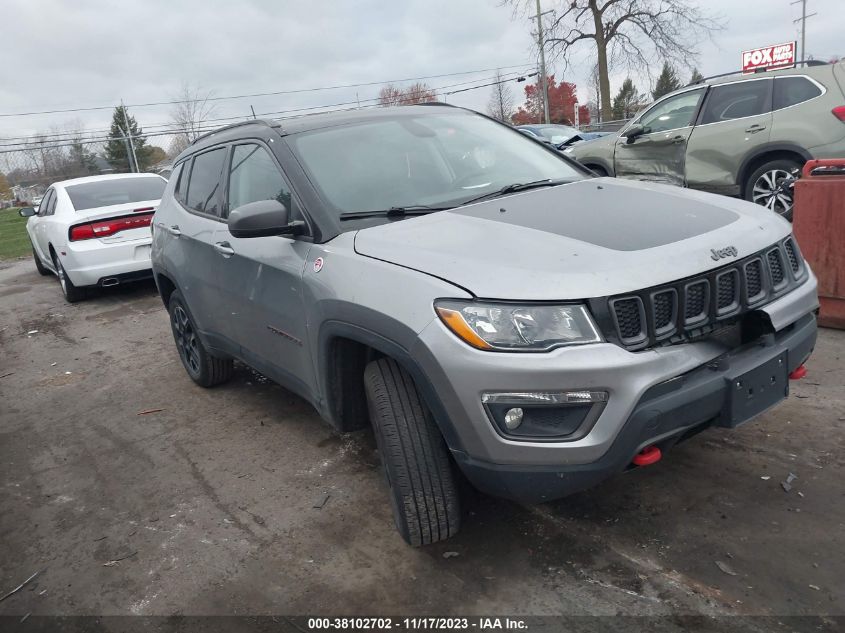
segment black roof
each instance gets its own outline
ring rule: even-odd
[[[249,120],[225,126],[200,136],[175,159],[174,163],[180,162],[185,157],[216,144],[254,135],[263,136],[274,130],[280,136],[318,129],[345,125],[372,120],[402,116],[417,116],[434,114],[438,108],[432,106],[448,107],[458,112],[470,112],[457,107],[441,103],[380,107],[311,114],[279,121],[260,119]]]

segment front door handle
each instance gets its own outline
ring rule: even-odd
[[[214,249],[225,258],[229,258],[236,253],[229,243],[224,241],[225,242],[219,242],[214,244]]]
[[[766,126],[762,126],[758,124],[755,124],[745,129],[745,132],[748,133],[752,134],[766,130]]]
[[[685,142],[686,138],[686,137],[680,135],[673,137],[673,141],[672,139],[673,144],[681,144]]]

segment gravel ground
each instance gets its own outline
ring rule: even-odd
[[[170,335],[167,317],[151,283],[113,289],[74,306],[64,303],[54,277],[40,277],[29,260],[0,264],[0,595],[12,589],[38,570],[45,570],[23,590],[0,603],[0,615],[257,614],[430,614],[823,615],[845,615],[845,492],[842,451],[845,416],[845,331],[823,330],[806,379],[794,384],[792,398],[742,429],[704,433],[671,451],[659,464],[616,477],[597,488],[554,503],[531,507],[471,494],[463,530],[455,539],[423,549],[409,549],[395,532],[370,432],[338,436],[300,399],[241,365],[230,383],[208,391],[193,385],[180,365]],[[790,473],[798,475],[788,493],[780,486]]]

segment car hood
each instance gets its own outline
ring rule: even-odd
[[[597,178],[531,191],[360,230],[355,237],[355,252],[442,278],[481,298],[537,301],[582,299],[619,294],[681,279],[721,266],[761,250],[789,234],[791,225],[768,210],[744,201],[652,183]],[[720,258],[713,252],[728,249]]]

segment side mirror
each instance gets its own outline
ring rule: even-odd
[[[640,124],[633,124],[621,134],[622,137],[627,138],[629,142],[633,141],[637,137],[645,133],[645,128]]]
[[[26,218],[31,217],[36,215],[36,210],[32,207],[24,207],[19,209],[19,215]]]
[[[227,222],[229,231],[234,237],[243,238],[250,238],[283,235],[295,235],[300,233],[304,226],[304,222],[291,222],[289,211],[283,204],[276,200],[262,200],[243,205],[231,211]]]

